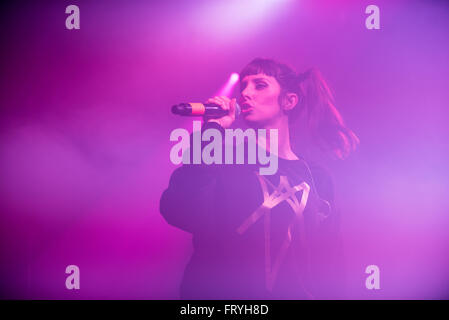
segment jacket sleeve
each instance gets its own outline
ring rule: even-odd
[[[170,178],[168,187],[163,193],[160,200],[160,212],[164,218],[169,224],[188,232],[193,233],[203,230],[207,230],[213,218],[214,206],[216,194],[216,183],[219,170],[219,165],[194,164],[184,164],[173,172]],[[214,123],[206,123],[202,128],[203,131],[209,128],[215,128],[221,131],[225,130],[220,125]]]

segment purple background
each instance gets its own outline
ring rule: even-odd
[[[347,123],[361,139],[360,148],[348,160],[329,164],[335,179],[338,205],[342,213],[342,231],[346,254],[349,297],[359,299],[440,299],[449,297],[449,238],[448,155],[449,5],[444,1],[235,1],[76,1],[21,1],[1,7],[1,45],[0,184],[0,285],[2,298],[65,299],[176,299],[183,270],[191,253],[190,235],[167,224],[158,212],[159,199],[175,166],[169,160],[170,132],[177,127],[191,128],[190,120],[169,114],[171,104],[188,101],[204,101],[223,86],[232,72],[239,72],[246,63],[258,56],[275,58],[293,65],[301,72],[314,65],[321,70],[335,93],[336,103]],[[65,29],[65,7],[71,4],[80,6],[81,30]],[[366,290],[364,269],[372,263],[380,267],[380,290]],[[365,25],[365,7],[371,4],[380,6],[380,30],[366,30]],[[71,264],[79,265],[81,273],[81,290],[67,290],[65,268]]]

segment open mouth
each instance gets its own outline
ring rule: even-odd
[[[253,109],[251,106],[250,108],[242,109],[241,111],[241,115],[245,116],[251,113]]]
[[[247,104],[242,104],[241,111],[242,114],[247,114],[253,110],[253,107],[250,105],[246,103]]]

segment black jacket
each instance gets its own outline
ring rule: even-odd
[[[326,170],[317,166],[310,166],[303,160],[287,160],[279,158],[277,174],[269,176],[259,176],[259,165],[215,165],[184,165],[176,169],[171,176],[168,188],[163,192],[160,202],[160,212],[168,223],[193,234],[194,252],[186,268],[181,286],[181,299],[286,299],[337,298],[343,284],[341,243],[339,235],[337,212],[334,207],[334,198],[332,181]],[[290,195],[277,204],[276,199],[290,189]],[[223,131],[217,123],[207,123],[202,129],[213,127]],[[271,209],[266,207],[267,203],[275,204]],[[301,199],[305,206],[301,211]],[[278,193],[272,193],[277,187]],[[284,187],[280,187],[281,180]],[[289,188],[296,186],[296,190]]]

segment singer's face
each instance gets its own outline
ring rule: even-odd
[[[275,122],[275,120],[283,114],[279,102],[279,96],[281,92],[281,88],[277,80],[273,77],[261,73],[254,75],[249,75],[243,78],[240,83],[240,87],[241,95],[239,99],[239,104],[241,107],[241,115],[247,123],[253,126],[262,127],[271,123]]]

